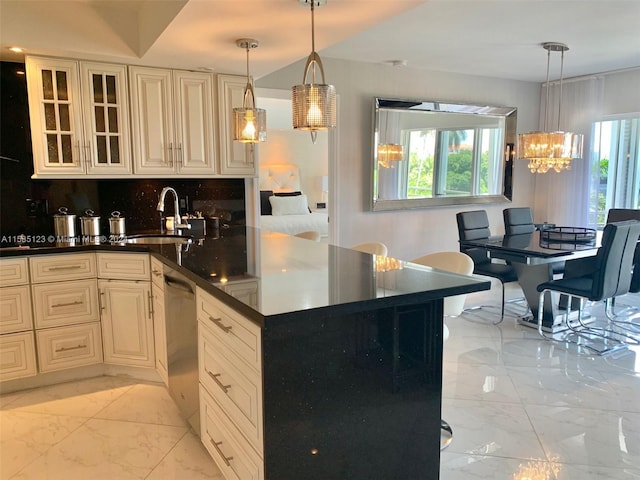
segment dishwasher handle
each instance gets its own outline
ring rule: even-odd
[[[164,280],[165,286],[173,289],[178,290],[184,294],[195,295],[194,290],[190,284],[179,279],[174,278],[166,275],[164,275]]]

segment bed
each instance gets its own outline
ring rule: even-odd
[[[262,166],[259,172],[260,204],[261,213],[260,218],[260,225],[261,229],[289,234],[293,235],[305,231],[314,230],[319,232],[323,238],[328,237],[328,214],[325,212],[311,211],[308,204],[308,198],[301,189],[300,172],[297,165],[289,164],[279,164]]]

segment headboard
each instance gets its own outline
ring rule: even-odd
[[[301,187],[299,166],[292,164],[276,164],[261,166],[259,170],[259,190],[270,190],[276,192],[285,192],[300,191]]]

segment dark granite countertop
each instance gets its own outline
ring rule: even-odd
[[[418,304],[440,298],[490,289],[490,281],[447,273],[388,257],[378,257],[346,248],[315,242],[284,234],[264,231],[250,227],[239,226],[220,230],[220,236],[197,238],[187,247],[170,244],[156,245],[124,245],[107,243],[70,246],[40,243],[17,249],[0,248],[0,257],[83,251],[127,251],[150,252],[171,267],[176,268],[200,287],[263,326],[272,321],[288,321],[313,316],[371,310],[387,307]],[[258,294],[257,304],[247,305],[222,290],[235,282],[254,282]]]

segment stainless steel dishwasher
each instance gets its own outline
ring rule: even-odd
[[[196,313],[195,284],[176,271],[165,265],[164,270],[164,285],[168,379],[170,395],[176,403],[184,417],[199,435],[200,432],[199,409],[197,315]]]

